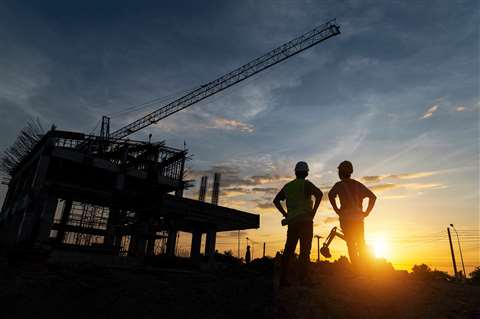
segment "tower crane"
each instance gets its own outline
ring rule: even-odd
[[[296,38],[282,45],[238,68],[216,79],[201,86],[194,90],[146,115],[123,127],[109,134],[110,122],[107,116],[102,117],[102,123],[101,136],[110,139],[119,139],[124,138],[152,124],[154,124],[167,117],[230,87],[299,53],[329,38],[340,34],[340,26],[336,24],[335,20],[331,20]]]

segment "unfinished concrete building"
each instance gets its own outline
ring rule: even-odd
[[[200,256],[201,234],[206,234],[205,254],[214,256],[216,232],[245,229],[259,228],[259,216],[182,197],[186,184],[184,180],[184,168],[187,151],[166,147],[163,142],[157,143],[109,139],[72,132],[52,130],[45,134],[28,155],[13,172],[9,183],[9,187],[0,216],[0,231],[3,245],[9,247],[28,247],[90,251],[116,255],[141,256],[163,253],[173,255],[178,231],[192,232],[191,257]],[[166,243],[166,250],[159,249],[162,243]]]
[[[0,236],[5,247],[51,247],[100,251],[108,254],[138,256],[152,255],[159,251],[156,244],[166,242],[166,254],[173,256],[177,231],[192,232],[191,256],[196,257],[200,254],[201,236],[206,233],[206,255],[214,256],[216,232],[258,228],[260,216],[218,206],[220,175],[215,175],[211,204],[205,202],[206,178],[200,200],[187,199],[182,197],[186,184],[184,178],[185,150],[174,149],[159,143],[133,141],[125,139],[130,135],[253,76],[340,33],[339,26],[332,20],[276,48],[240,67],[216,79],[194,89],[177,99],[111,133],[109,117],[103,116],[99,137],[74,132],[51,130],[42,137],[9,171],[9,188],[0,216]],[[156,106],[155,101],[144,105]]]

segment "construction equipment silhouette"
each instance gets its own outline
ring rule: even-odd
[[[150,125],[155,123],[204,99],[226,89],[295,55],[329,38],[340,34],[340,26],[335,23],[335,20],[332,20],[280,46],[242,66],[206,84],[200,86],[184,95],[178,99],[165,105],[141,118],[109,134],[110,124],[110,117],[104,116],[102,120],[102,131],[107,138],[118,139],[124,138]],[[154,106],[155,102],[150,105]]]
[[[333,240],[336,236],[344,240],[345,240],[344,234],[336,227],[333,227],[329,234],[326,238],[325,242],[323,244],[322,249],[321,247],[320,252],[325,258],[329,258],[332,256],[330,252],[329,246]]]

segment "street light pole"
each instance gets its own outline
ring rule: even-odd
[[[450,228],[448,226],[447,228],[448,236],[450,248],[452,260],[454,272],[455,277],[458,281],[458,274],[455,257],[453,246],[451,238]]]
[[[463,272],[463,276],[466,280],[466,274],[464,264],[463,256],[460,243],[459,236],[457,231],[453,224],[450,224],[450,225],[454,230],[456,234],[458,243],[459,249],[462,265]]]
[[[237,257],[240,261],[240,230],[238,230],[237,235]]]

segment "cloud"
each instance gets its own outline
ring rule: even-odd
[[[373,191],[381,192],[389,190],[398,189],[403,188],[401,189],[414,190],[438,189],[446,188],[446,186],[442,184],[436,183],[415,183],[401,184],[389,183],[385,183],[383,184],[378,184],[370,186],[370,189]]]
[[[387,183],[383,184],[378,184],[370,186],[370,188],[372,191],[376,191],[380,192],[388,190],[395,189],[401,187],[399,184]]]
[[[272,187],[255,187],[251,189],[254,192],[264,193],[267,195],[269,195],[274,196],[279,190],[278,188]]]
[[[446,188],[446,186],[442,184],[436,183],[428,183],[424,184],[420,183],[412,183],[408,184],[404,184],[400,186],[407,189],[419,190],[432,189],[441,189]]]
[[[261,203],[257,203],[257,207],[261,209],[268,209],[273,208],[273,206],[272,202],[259,202]]]
[[[438,104],[434,104],[436,105],[431,106],[421,118],[421,119],[425,119],[430,118],[433,114],[433,113],[437,111],[439,107]]]
[[[382,196],[382,199],[388,199],[386,200],[395,199],[403,199],[409,197],[405,195],[389,195],[387,196]]]
[[[292,179],[290,177],[274,174],[255,175],[249,176],[244,176],[240,168],[236,166],[217,165],[205,170],[193,170],[189,172],[188,178],[197,180],[202,176],[213,176],[213,174],[217,172],[221,174],[221,186],[228,188],[255,186],[266,184],[275,183],[282,181],[286,181]],[[259,188],[251,189],[254,191],[260,191],[273,193],[277,189],[272,187],[273,188]]]
[[[387,176],[390,178],[397,179],[414,179],[432,176],[438,173],[439,172],[429,171],[431,172],[426,172],[408,173],[391,175]]]
[[[243,187],[232,187],[228,188],[222,188],[221,191],[221,196],[231,197],[245,195],[250,193],[251,192],[250,189]]]
[[[362,180],[366,182],[370,182],[373,183],[378,182],[385,178],[385,176],[376,175],[374,176],[365,176],[361,177],[361,181]]]
[[[275,206],[273,205],[272,201],[268,200],[257,200],[256,202],[256,206],[255,206],[259,211],[261,213],[273,213],[277,212],[277,210]]]
[[[465,111],[465,107],[461,105],[459,107],[458,105],[455,109],[455,111],[460,112],[461,112]]]
[[[328,224],[332,224],[336,223],[334,224],[338,223],[339,220],[338,217],[327,217],[323,220],[324,222],[324,223]]]
[[[274,175],[268,174],[264,174],[266,175],[260,175],[252,176],[249,178],[257,184],[264,184],[281,181],[287,181],[291,180],[291,177],[287,176]]]
[[[217,129],[232,130],[237,130],[243,132],[250,133],[252,133],[256,130],[254,130],[254,126],[237,120],[232,119],[228,119],[220,117],[216,117],[212,119],[211,119],[207,125],[204,127],[209,128]]]
[[[374,183],[379,182],[385,179],[390,179],[405,180],[414,179],[432,176],[438,174],[438,172],[434,171],[426,171],[426,172],[404,173],[400,174],[378,175],[374,175],[364,176],[360,179],[368,183]]]
[[[194,131],[203,131],[209,129],[233,131],[238,131],[244,133],[252,133],[256,130],[253,125],[239,121],[239,120],[216,116],[214,116],[206,111],[202,110],[202,113],[186,112],[179,114],[175,117],[175,121],[163,121],[159,124],[154,124],[163,131],[171,133],[184,132],[186,129]]]

